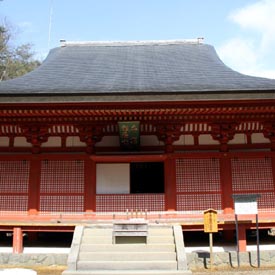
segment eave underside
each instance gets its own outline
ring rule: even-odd
[[[256,101],[251,100],[247,101],[230,101],[178,102],[149,102],[145,103],[141,102],[121,103],[77,103],[63,104],[59,103],[53,104],[0,104],[0,119],[2,123],[7,122],[23,121],[30,122],[41,122],[45,121],[52,122],[95,122],[133,120],[148,121],[171,120],[195,122],[240,119],[246,121],[251,121],[255,120],[264,121],[268,119],[273,119],[275,114],[275,100],[258,100]]]
[[[171,145],[182,136],[189,135],[193,136],[194,142],[192,146],[183,146],[192,150],[203,149],[228,150],[230,146],[235,148],[242,145],[231,145],[230,142],[236,133],[246,135],[247,142],[246,147],[256,147],[251,142],[251,134],[260,133],[272,143],[261,144],[260,148],[273,148],[275,129],[275,100],[250,100],[248,101],[207,101],[163,102],[99,103],[41,104],[20,103],[14,104],[0,104],[0,136],[9,138],[9,147],[1,149],[6,152],[12,145],[15,137],[23,137],[32,145],[36,152],[41,152],[40,146],[46,143],[49,137],[60,137],[63,145],[58,150],[64,151],[79,150],[83,152],[83,148],[66,148],[65,144],[67,137],[76,136],[87,146],[86,152],[95,152],[95,145],[105,136],[119,136],[118,122],[135,121],[140,121],[140,135],[154,135],[165,147],[164,151],[182,150],[182,145],[174,144],[174,150]],[[216,141],[218,145],[210,145],[205,148],[199,144],[198,137],[203,134],[207,134]],[[119,148],[106,148],[108,152],[119,151]],[[154,150],[163,150],[163,145],[155,146]],[[145,147],[142,151],[150,150],[153,148]],[[103,150],[101,147],[96,150]]]

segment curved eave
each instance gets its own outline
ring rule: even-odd
[[[152,100],[157,101],[165,99],[175,100],[187,98],[198,100],[202,98],[206,99],[225,98],[232,99],[241,97],[250,98],[258,97],[254,94],[264,93],[266,98],[272,97],[275,90],[275,80],[243,75],[227,67],[219,58],[214,48],[205,44],[177,42],[153,42],[137,44],[125,43],[121,45],[116,43],[102,44],[75,44],[53,49],[42,65],[32,72],[16,79],[0,82],[0,98],[23,98],[37,101],[42,100],[52,102],[53,99],[63,98],[63,101],[81,101],[85,98],[90,101],[126,101]]]

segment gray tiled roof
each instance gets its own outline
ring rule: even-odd
[[[275,91],[275,80],[243,75],[230,69],[219,59],[213,46],[195,42],[166,41],[166,42],[131,43],[82,43],[77,44],[69,43],[50,51],[49,55],[40,67],[28,74],[13,80],[0,82],[0,95],[55,94],[73,95],[79,93],[89,94],[144,93],[169,93],[173,92],[182,93],[194,93],[247,91]]]

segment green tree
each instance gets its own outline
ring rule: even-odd
[[[21,76],[31,71],[40,65],[39,61],[34,59],[34,54],[31,44],[25,44],[13,47],[11,41],[12,36],[11,32],[11,28],[4,25],[0,25],[0,81],[10,79]]]

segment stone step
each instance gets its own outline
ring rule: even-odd
[[[191,275],[192,273],[191,271],[179,270],[165,270],[167,271],[159,270],[151,270],[147,271],[143,270],[135,270],[131,271],[125,270],[95,270],[91,271],[83,270],[73,271],[67,270],[62,273],[62,275]]]
[[[114,244],[116,245],[110,244],[82,244],[80,248],[81,253],[82,252],[107,252],[105,251],[112,252],[162,252],[175,252],[175,245],[173,244]]]
[[[153,227],[149,227],[148,231],[149,235],[153,235],[160,236],[166,235],[173,236],[173,231],[171,227],[167,228],[155,227],[157,228]]]
[[[112,235],[113,230],[111,229],[113,228],[89,228],[89,227],[84,229],[83,236],[107,236]]]
[[[155,236],[149,235],[147,238],[147,243],[149,244],[153,243],[151,244],[174,244],[174,237],[172,236]]]
[[[95,262],[87,261],[78,261],[77,264],[77,270],[158,270],[176,270],[177,268],[177,262],[175,261],[123,261],[125,262],[119,261],[93,261]]]
[[[88,227],[84,229],[83,236],[101,236],[112,235],[113,229],[111,228],[90,228]],[[173,231],[171,227],[163,227],[165,228],[159,227],[149,227],[148,230],[148,235],[152,235],[159,236],[167,235],[171,236],[173,235]]]
[[[82,238],[82,243],[87,244],[112,244],[113,240],[112,235],[101,236],[95,235],[97,236],[90,236],[84,235]]]
[[[152,261],[156,260],[163,261],[175,261],[176,259],[176,253],[174,252],[151,252],[147,253],[141,252],[112,252],[114,253],[106,252],[100,252],[96,251],[98,252],[80,252],[78,259],[80,261],[105,261],[103,260],[110,261],[139,261],[137,260],[144,261]]]
[[[66,270],[61,274],[64,275],[192,275],[192,271],[182,270],[148,270],[150,271],[144,270],[130,270],[132,271],[126,270],[88,270],[80,270],[76,271]]]
[[[73,250],[71,254],[70,269],[63,272],[63,275],[177,275],[189,275],[193,272],[186,270],[177,270],[178,266],[183,268],[182,260],[180,265],[177,261],[176,248],[173,226],[168,225],[162,226],[154,224],[148,227],[148,232],[147,243],[139,243],[133,240],[131,236],[129,240],[121,239],[116,239],[116,243],[113,244],[113,225],[101,225],[91,226],[84,228],[82,238],[79,238],[80,242],[79,250]],[[180,234],[176,231],[177,240],[181,239]]]
[[[89,236],[85,235],[87,236],[83,236],[82,241],[83,244],[111,244],[113,243],[113,239],[112,235],[100,236]],[[174,237],[172,236],[150,236],[150,234],[147,238],[147,244],[174,244]]]

